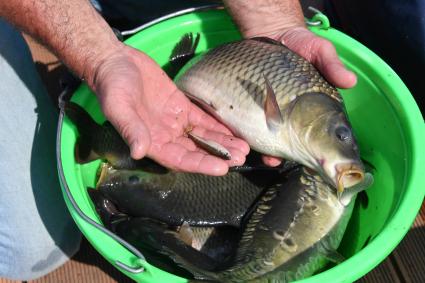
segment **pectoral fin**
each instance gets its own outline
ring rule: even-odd
[[[319,243],[319,250],[320,254],[326,258],[328,260],[334,263],[340,263],[344,261],[345,259],[346,258],[342,255],[336,250],[329,247],[327,243],[323,242]]]
[[[341,255],[338,251],[334,250],[328,250],[324,255],[326,259],[334,263],[338,263],[336,264],[343,262],[345,259],[345,257]]]
[[[283,120],[282,116],[277,100],[275,93],[269,81],[265,75],[263,74],[265,80],[266,94],[266,99],[264,105],[264,109],[267,125],[269,129],[273,131],[277,131],[279,124],[281,124]]]
[[[186,244],[190,246],[192,246],[194,235],[192,230],[188,223],[188,222],[185,221],[180,227],[178,231],[178,235],[181,240]]]
[[[105,227],[111,230],[114,230],[114,227],[121,222],[128,220],[129,216],[119,211],[112,202],[103,195],[100,191],[96,189],[88,188],[88,193],[95,207],[96,211],[101,219],[101,220]]]

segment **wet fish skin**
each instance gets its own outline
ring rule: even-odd
[[[262,153],[298,162],[319,172],[327,181],[340,190],[362,181],[364,170],[359,157],[358,147],[345,113],[342,98],[336,89],[325,80],[312,64],[283,45],[270,39],[257,38],[237,41],[219,46],[193,59],[184,67],[176,78],[176,85],[191,98],[224,123],[238,136],[246,140],[253,149]],[[281,115],[277,115],[272,103],[266,102],[272,89]]]
[[[278,176],[278,172],[261,170],[257,172],[244,173],[230,172],[224,176],[216,177],[199,174],[171,172],[164,174],[149,173],[139,170],[115,170],[106,166],[106,171],[97,186],[99,191],[116,205],[119,210],[133,217],[142,216],[158,220],[173,226],[179,226],[186,222],[192,226],[228,225],[238,227],[244,214],[257,199],[263,190]]]
[[[319,175],[310,173],[305,168],[291,172],[282,182],[277,184],[266,191],[253,209],[252,213],[246,216],[246,223],[242,228],[243,232],[233,261],[213,270],[208,271],[200,269],[192,265],[189,259],[182,257],[176,257],[180,264],[195,274],[200,274],[206,278],[220,282],[288,282],[304,278],[311,275],[325,265],[330,259],[337,260],[341,259],[336,251],[344,233],[353,209],[354,195],[349,205],[345,206],[340,203],[334,190],[321,179]]]
[[[174,255],[178,254],[191,259],[199,268],[206,269],[214,269],[219,263],[209,256],[200,252],[183,241],[175,230],[178,227],[171,227],[166,224],[149,218],[139,217],[129,217],[129,218],[115,225],[113,232],[134,246],[143,253],[149,263],[168,272],[188,278],[192,277],[190,273],[183,268],[178,268],[173,260]]]
[[[226,276],[230,276],[229,282],[243,282],[251,277],[253,282],[268,282],[273,279],[277,282],[288,282],[301,279],[311,275],[325,265],[330,258],[335,259],[336,250],[343,236],[352,212],[354,201],[347,206],[341,205],[333,189],[322,180],[318,175],[309,173],[305,170],[300,170],[292,173],[282,187],[277,189],[275,197],[266,196],[259,202],[258,207],[247,223],[242,239],[248,239],[245,244],[240,245],[237,254],[236,267],[226,271]],[[259,266],[262,266],[262,271],[258,272]],[[289,219],[288,222],[279,219]]]
[[[126,241],[134,246],[143,253],[149,263],[174,274],[189,278],[193,275],[186,270],[178,267],[172,259],[174,254],[181,254],[188,258],[192,258],[199,268],[208,269],[206,270],[214,269],[223,261],[233,254],[238,240],[238,228],[228,226],[214,227],[192,227],[188,226],[191,231],[191,243],[187,243],[187,236],[179,230],[182,230],[186,223],[180,227],[176,226],[170,226],[165,223],[150,218],[142,217],[132,217],[118,210],[114,203],[102,194],[98,189],[88,188],[88,193],[103,224],[106,228],[119,236]]]

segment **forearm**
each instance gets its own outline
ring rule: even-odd
[[[45,44],[72,70],[81,78],[87,80],[88,84],[92,87],[97,66],[108,56],[120,48],[121,44],[116,38],[113,32],[107,24],[91,5],[87,0],[24,0],[18,1],[0,0],[0,16],[33,36]]]
[[[304,19],[301,7],[298,0],[224,0],[225,5],[235,21],[244,37],[249,37],[256,36],[260,34],[264,36],[269,36],[273,37],[278,32],[296,27],[305,27]]]

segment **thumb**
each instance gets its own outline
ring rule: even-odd
[[[103,107],[105,116],[111,122],[130,148],[131,156],[134,159],[141,159],[146,155],[150,147],[151,141],[149,130],[144,121],[140,117],[132,104],[122,103],[121,102],[113,105],[107,105]]]
[[[312,62],[327,79],[334,85],[341,88],[348,88],[352,87],[356,84],[357,80],[356,75],[352,72],[346,69],[343,64],[338,57],[335,48],[329,41],[319,38],[316,42],[315,48],[312,48]]]

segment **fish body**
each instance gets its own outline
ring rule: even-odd
[[[105,197],[115,204],[120,211],[134,217],[145,217],[158,220],[173,226],[179,226],[186,222],[192,226],[228,225],[238,227],[244,214],[257,199],[263,190],[272,183],[279,173],[270,171],[262,171],[247,173],[230,172],[224,176],[217,177],[191,173],[171,172],[164,174],[158,174],[137,170],[118,170],[105,166],[102,172],[97,188]]]
[[[261,153],[298,162],[317,171],[331,184],[341,190],[361,182],[364,172],[356,142],[346,116],[342,98],[335,87],[331,86],[310,63],[277,41],[265,38],[254,38],[228,43],[217,47],[189,61],[176,78],[176,84],[186,95],[229,127],[234,134],[246,140],[253,149]]]
[[[193,212],[182,214],[178,221],[172,222],[167,218],[164,220],[152,219],[158,215],[148,215],[144,211],[141,216],[128,215],[129,211],[123,212],[110,195],[104,194],[100,187],[94,190],[89,190],[105,225],[121,237],[134,245],[149,256],[148,262],[173,273],[173,262],[179,266],[179,274],[188,277],[184,272],[190,272],[196,279],[223,282],[289,282],[310,276],[325,266],[329,261],[340,262],[344,258],[336,251],[342,239],[352,212],[355,196],[361,190],[367,188],[371,183],[360,186],[355,190],[346,190],[342,199],[338,198],[335,189],[324,181],[318,174],[305,167],[297,167],[270,180],[270,184],[260,192],[254,203],[244,208],[242,219],[235,225],[224,223],[218,225],[214,221],[198,223],[193,222]],[[142,197],[136,193],[129,191],[140,205],[147,205],[152,211],[157,204],[150,207],[151,197]],[[217,201],[213,198],[203,198],[201,206],[209,207]],[[240,206],[241,197],[233,197],[233,208]],[[166,207],[164,215],[174,215],[173,210]],[[135,180],[134,171],[125,177]],[[152,179],[148,182],[159,183],[160,179]],[[152,195],[161,201],[161,194]],[[192,173],[187,178],[197,178]],[[103,184],[108,177],[103,177]],[[190,198],[186,204],[191,202]]]
[[[266,193],[258,203],[256,209],[250,217],[247,223],[238,248],[234,267],[230,268],[219,275],[220,281],[229,282],[244,282],[252,280],[252,282],[289,282],[307,277],[325,266],[329,260],[338,261],[343,260],[336,251],[343,236],[352,212],[354,201],[349,201],[347,206],[340,203],[334,189],[328,185],[317,175],[309,173],[305,170],[299,170],[291,174],[282,186],[275,186]]]
[[[354,194],[345,206],[339,201],[334,189],[323,181],[319,175],[310,173],[304,169],[299,169],[289,174],[286,179],[269,188],[262,196],[253,208],[252,213],[246,215],[246,222],[241,228],[241,234],[235,254],[231,261],[214,266],[215,270],[204,270],[193,264],[190,259],[180,255],[174,256],[176,261],[200,278],[222,282],[288,282],[301,279],[314,274],[330,260],[338,262],[344,258],[336,252],[346,228],[352,212],[354,201]]]

